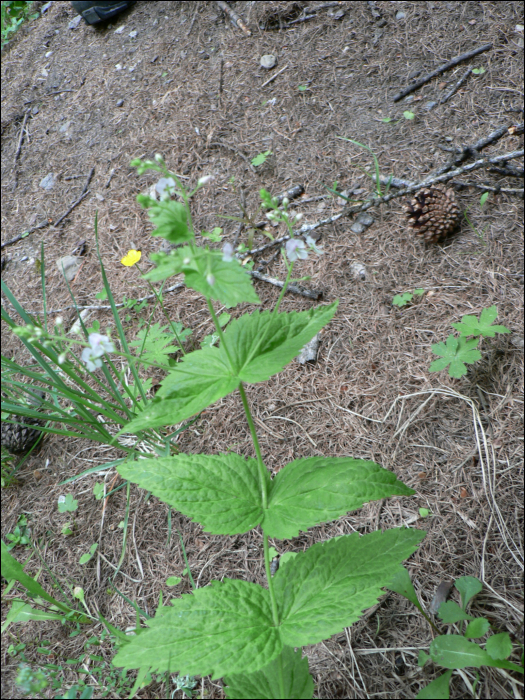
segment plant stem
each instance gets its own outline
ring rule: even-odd
[[[228,358],[232,372],[236,372],[232,359],[225,341],[223,332],[219,322],[217,318],[210,298],[206,296],[206,299],[209,311],[220,339],[221,345],[224,349]]]
[[[183,355],[187,355],[177,332],[173,324],[166,311],[160,296],[147,278],[146,281],[161,307],[162,311],[168,322],[172,331],[176,338]],[[144,274],[137,264],[135,265],[145,280]]]

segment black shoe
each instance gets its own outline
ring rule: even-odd
[[[71,4],[77,13],[82,16],[85,21],[89,24],[95,24],[109,19],[135,4],[136,0],[120,0],[115,1],[109,0],[99,0],[94,2],[84,1],[73,1]]]

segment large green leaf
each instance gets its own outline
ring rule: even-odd
[[[234,368],[241,380],[248,383],[254,383],[266,380],[278,372],[299,353],[303,346],[310,340],[329,322],[336,312],[338,301],[326,306],[321,306],[306,311],[274,314],[269,311],[260,312],[256,311],[231,322],[224,333]]]
[[[446,668],[459,669],[470,667],[475,667],[488,666],[513,670],[523,673],[523,667],[502,659],[498,660],[493,658],[477,644],[469,641],[462,636],[458,635],[443,635],[435,638],[430,645],[429,654],[434,662]]]
[[[154,400],[120,432],[136,432],[144,429],[177,424],[202,410],[211,404],[235,390],[241,382],[232,373],[218,348],[210,347],[185,355],[183,359],[169,375],[163,380]]]
[[[135,432],[140,430],[176,424],[200,411],[237,388],[241,381],[253,383],[266,380],[278,372],[300,352],[301,348],[333,317],[337,306],[337,302],[328,306],[323,306],[303,312],[280,313],[273,315],[269,312],[247,314],[232,322],[224,333],[229,355],[223,347],[209,347],[185,355],[182,361],[163,381],[155,398],[138,417],[131,421],[122,432]]]
[[[274,587],[282,621],[280,628],[283,643],[294,647],[317,643],[349,626],[359,619],[363,610],[375,604],[382,592],[381,588],[389,583],[400,566],[401,562],[412,554],[426,533],[419,529],[390,529],[383,533],[379,530],[361,537],[357,533],[336,538],[327,542],[316,544],[290,561],[274,577]]]
[[[233,453],[212,456],[195,454],[181,454],[167,458],[145,459],[137,461],[128,461],[117,467],[121,476],[138,484],[187,516],[199,522],[205,531],[215,534],[237,534],[247,532],[257,526],[262,520],[262,500],[256,459],[246,458]],[[266,481],[270,482],[269,473]]]
[[[282,539],[289,539],[297,536],[300,530],[304,531],[320,523],[336,519],[348,512],[361,507],[367,502],[396,495],[411,495],[415,492],[396,479],[396,475],[373,462],[359,459],[340,458],[311,457],[296,460],[285,466],[271,483],[268,506],[262,523],[265,533],[271,537]]]
[[[304,700],[308,700],[313,697],[314,684],[308,668],[308,661],[306,657],[302,657],[302,649],[295,651],[290,647],[285,646],[282,651],[280,657],[275,659],[261,670],[251,674],[231,675],[224,679],[227,685],[224,689],[228,700],[249,700],[255,698],[262,700],[273,700],[277,698]],[[278,673],[278,668],[282,668],[284,694],[282,694]]]
[[[159,281],[181,272],[185,274],[185,282],[187,286],[201,293],[206,297],[216,299],[229,307],[235,306],[242,302],[258,304],[260,300],[252,285],[251,279],[247,271],[235,257],[228,262],[223,260],[223,254],[219,251],[185,246],[172,252],[168,255],[159,253],[152,256],[157,267],[146,274],[145,278],[151,281]]]
[[[172,601],[172,608],[147,623],[149,627],[120,650],[112,662],[117,666],[128,668],[150,667],[153,672],[178,672],[184,675],[212,675],[213,679],[225,675],[248,674],[261,670],[279,656],[284,646],[295,647],[318,642],[344,629],[358,619],[364,609],[374,604],[381,593],[381,586],[388,582],[401,561],[412,554],[425,533],[417,530],[400,529],[374,533],[360,537],[357,533],[315,545],[306,552],[299,554],[278,571],[273,580],[280,624],[275,624],[268,590],[249,582],[226,579]]]
[[[283,645],[280,639],[279,630],[273,623],[269,593],[259,585],[239,580],[225,579],[172,601],[172,607],[161,616],[147,621],[149,628],[120,650],[113,660],[114,665],[129,668],[137,668],[148,665],[153,672],[179,672],[184,675],[211,675],[214,679],[228,674],[255,672],[265,666],[281,652]]]

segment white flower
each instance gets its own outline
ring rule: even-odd
[[[297,260],[298,258],[305,259],[308,257],[308,253],[306,249],[305,244],[302,240],[296,238],[292,238],[286,242],[286,251],[288,259],[292,262]]]
[[[57,361],[59,365],[61,365],[65,362],[66,358],[66,352],[59,354]]]
[[[115,348],[113,342],[106,336],[96,333],[89,334],[88,340],[90,347],[85,348],[82,352],[82,359],[89,371],[93,371],[102,366],[102,362],[99,358],[107,352],[114,352]]]
[[[157,153],[154,158],[155,158],[155,161],[159,163],[163,163],[164,161],[164,160],[161,154]]]
[[[207,184],[214,179],[212,175],[207,175],[200,178],[199,179],[197,185],[199,186],[203,186]]]
[[[324,252],[321,247],[317,246],[315,241],[309,234],[306,238],[306,242],[308,246],[318,254],[324,254]]]
[[[284,197],[281,202],[282,206],[286,208],[287,207],[289,203],[289,199],[286,197]]]
[[[212,274],[208,274],[206,278],[207,283],[211,286],[213,286],[215,283],[215,278]]]
[[[156,192],[160,195],[162,199],[170,197],[176,184],[173,178],[166,178],[164,177],[159,179],[155,186]]]
[[[189,257],[185,257],[183,260],[183,265],[188,266],[186,265],[190,265],[191,261],[191,258]]]
[[[55,325],[58,326],[62,326],[63,324],[63,319],[61,316],[57,316],[55,320]]]
[[[301,213],[297,213],[295,216],[295,223],[296,223],[302,220],[303,216],[303,214]]]
[[[229,243],[225,243],[222,250],[223,250],[223,255],[222,260],[226,262],[230,262],[233,258],[234,254],[234,250],[232,245]]]

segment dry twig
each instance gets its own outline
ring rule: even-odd
[[[487,44],[471,51],[463,54],[455,58],[403,89],[393,97],[393,101],[396,102],[428,82],[433,78],[458,64],[492,48],[492,44]]]
[[[444,95],[439,104],[445,103],[449,98],[453,96],[466,81],[472,72],[472,68],[470,66],[467,70],[450,91]]]
[[[245,23],[239,15],[232,9],[228,5],[226,2],[220,0],[216,0],[215,4],[228,16],[233,24],[241,29],[247,36],[251,36],[251,32],[248,28]]]

